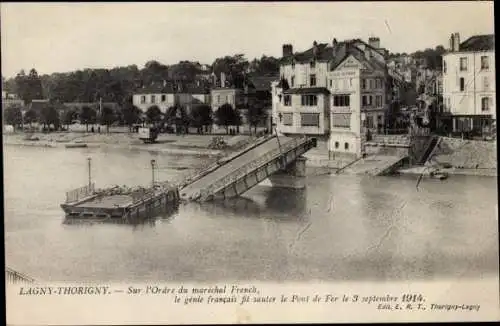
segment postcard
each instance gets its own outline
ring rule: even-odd
[[[49,325],[286,323],[500,321],[495,50],[493,2],[307,2],[119,3],[1,3],[2,89],[6,311],[8,325]]]

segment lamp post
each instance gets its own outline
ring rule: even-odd
[[[88,162],[88,182],[89,190],[90,190],[92,182],[91,177],[91,158],[89,158],[91,157],[87,158]]]
[[[152,186],[154,189],[155,183],[155,176],[154,172],[155,164],[156,164],[155,160],[151,160],[152,176]]]

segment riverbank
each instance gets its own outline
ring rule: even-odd
[[[461,175],[478,176],[495,177],[499,175],[496,169],[490,169],[482,168],[484,169],[457,168],[453,167],[451,168],[439,168],[440,172],[446,173],[449,175]],[[397,173],[407,175],[418,175],[429,176],[431,171],[436,170],[429,167],[421,166],[416,167],[406,168],[397,170]]]
[[[164,134],[160,135],[155,143],[149,144],[145,144],[139,139],[137,133],[103,133],[99,134],[91,133],[61,132],[56,132],[52,133],[39,133],[27,134],[23,133],[7,134],[3,135],[3,144],[13,146],[27,146],[49,148],[57,148],[76,147],[80,145],[91,148],[107,148],[145,151],[165,154],[176,155],[215,156],[221,156],[232,152],[240,148],[250,141],[250,136],[245,135],[229,136],[216,136],[222,138],[227,145],[225,149],[211,149],[209,146],[214,136],[210,135],[180,135]],[[67,150],[72,150],[72,148],[67,148]]]

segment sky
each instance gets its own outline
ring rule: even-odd
[[[11,77],[22,69],[28,71],[34,67],[40,75],[89,68],[108,68],[135,64],[141,69],[148,60],[156,60],[164,64],[175,64],[182,60],[187,60],[210,64],[218,57],[242,53],[250,60],[264,55],[281,57],[283,43],[291,43],[295,51],[302,51],[311,47],[314,40],[320,43],[331,43],[334,37],[339,41],[346,39],[360,38],[366,41],[372,36],[380,37],[381,45],[392,52],[412,52],[441,44],[448,48],[450,33],[459,32],[462,41],[475,34],[494,34],[493,2],[376,2],[245,2],[133,3],[0,3],[2,76]]]

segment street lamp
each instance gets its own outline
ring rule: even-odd
[[[91,157],[87,158],[88,162],[88,184],[89,190],[90,190],[92,182],[91,177],[91,158],[89,158]]]
[[[155,183],[155,176],[154,171],[156,162],[153,158],[153,160],[151,160],[152,176],[152,186],[154,189]]]

